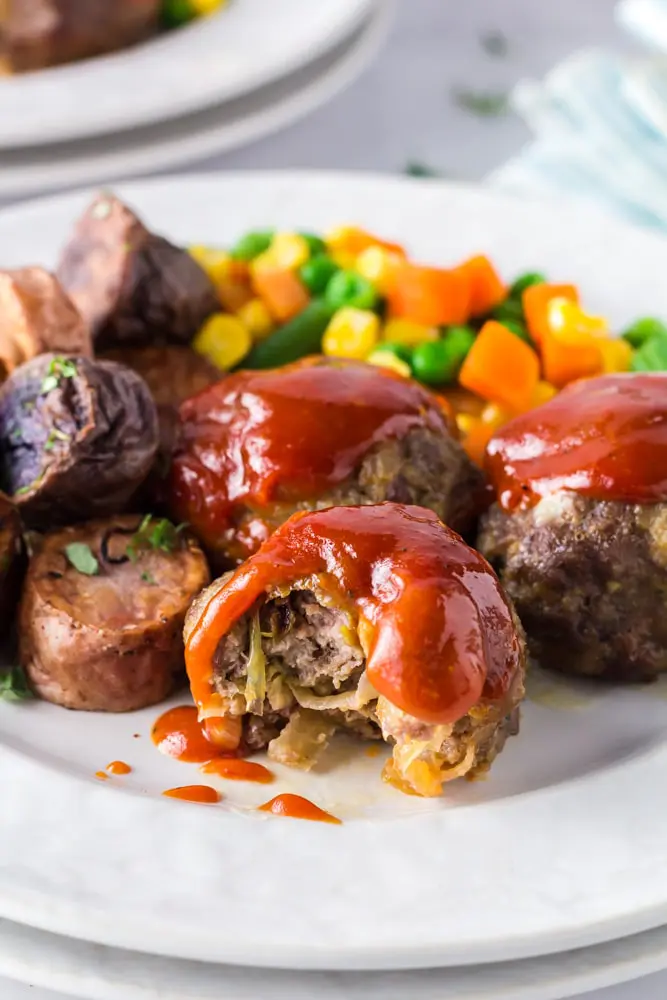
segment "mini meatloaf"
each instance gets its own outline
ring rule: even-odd
[[[309,770],[337,729],[386,740],[394,749],[384,777],[403,790],[422,795],[438,795],[445,780],[484,773],[518,725],[518,706],[522,697],[525,661],[522,628],[489,565],[429,510],[388,503],[358,507],[340,507],[293,515],[241,568],[216,582],[195,602],[186,620],[186,665],[201,718],[242,717],[245,749],[267,748],[273,761]]]
[[[50,352],[91,357],[93,352],[90,331],[76,308],[53,275],[40,267],[28,267],[20,269],[0,271],[0,383],[17,367],[40,354]]]
[[[418,384],[384,369],[358,362],[312,358],[271,371],[235,373],[181,406],[180,425],[170,480],[170,508],[175,519],[189,522],[218,566],[234,565],[251,553],[295,510],[391,501],[427,506],[456,531],[466,532],[473,527],[486,498],[483,474],[468,458],[458,440],[448,405]]]
[[[158,30],[161,0],[4,0],[0,5],[0,59],[10,72],[19,72],[39,69],[99,55],[123,48],[146,39]]]
[[[150,231],[130,209],[111,194],[100,194],[79,220],[71,237],[62,254],[57,271],[58,278],[91,329],[96,352],[122,347],[157,346],[164,344],[188,345],[208,317],[220,309],[216,290],[206,273],[186,251]]]
[[[206,561],[196,542],[166,521],[127,515],[52,532],[35,541],[20,609],[20,661],[34,690],[40,697],[71,709],[123,712],[138,709],[163,701],[184,679],[182,630],[185,614],[194,596],[210,581]]]
[[[490,443],[487,456],[489,473],[500,500],[484,515],[477,545],[499,574],[526,630],[531,652],[545,667],[568,673],[617,681],[646,681],[667,670],[667,502],[667,375],[608,375],[572,385],[549,403],[509,423]]]

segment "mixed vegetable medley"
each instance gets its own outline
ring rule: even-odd
[[[313,353],[362,360],[388,368],[440,390],[454,404],[464,445],[472,458],[480,462],[487,442],[495,431],[514,416],[548,400],[569,382],[604,373],[667,370],[667,325],[654,318],[640,319],[617,338],[604,318],[587,313],[573,284],[552,284],[543,273],[524,273],[507,286],[489,259],[481,254],[447,269],[412,262],[403,248],[354,226],[342,226],[321,236],[310,233],[266,230],[248,232],[228,251],[200,245],[190,247],[190,252],[213,280],[222,310],[207,319],[192,346],[221,369],[276,367]]]
[[[207,15],[216,12],[227,4],[228,0],[162,0],[161,16],[164,26],[168,28],[178,27],[187,23],[198,17]]]

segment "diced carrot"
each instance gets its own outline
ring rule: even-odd
[[[462,442],[463,447],[470,459],[478,465],[483,467],[486,448],[489,441],[494,434],[496,429],[492,425],[485,423],[480,418],[471,418],[471,423],[469,429]]]
[[[590,334],[573,336],[564,331],[548,330],[541,344],[541,356],[545,380],[560,389],[570,382],[580,378],[589,377],[603,373],[604,367],[604,358],[599,339]]]
[[[427,326],[434,326],[466,323],[470,315],[470,277],[455,268],[450,270],[419,266],[407,262],[397,270],[393,284],[388,294],[389,310],[393,317],[404,317]]]
[[[279,322],[285,322],[300,313],[308,304],[310,300],[307,291],[299,279],[292,271],[275,269],[264,269],[253,272],[252,281],[255,292],[265,303],[275,320]]]
[[[574,285],[557,285],[545,283],[538,283],[525,289],[522,296],[522,302],[527,325],[530,334],[535,343],[540,345],[550,328],[549,315],[549,304],[552,300],[560,298],[579,304],[578,291]]]
[[[469,259],[454,269],[468,276],[471,286],[470,313],[472,317],[482,316],[489,312],[503,301],[507,295],[507,289],[491,262],[486,256],[479,255]]]
[[[530,407],[540,376],[540,365],[538,356],[532,348],[503,325],[495,321],[488,321],[482,328],[468,354],[459,373],[459,384],[489,401],[519,413]]]

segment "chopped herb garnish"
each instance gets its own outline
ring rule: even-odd
[[[15,491],[14,496],[21,496],[27,494],[33,487],[33,482],[22,487]]]
[[[151,585],[156,585],[156,581],[152,574],[147,571],[141,572],[141,580]]]
[[[453,91],[453,98],[460,107],[472,113],[482,117],[494,117],[506,114],[509,110],[508,94],[504,92],[483,92],[458,88]]]
[[[69,435],[61,431],[57,428],[52,428],[44,446],[44,451],[52,451],[57,441],[69,441]]]
[[[17,426],[17,427],[13,428],[9,435],[11,442],[21,442],[23,438],[21,428]]]
[[[406,175],[419,178],[434,178],[444,176],[441,172],[432,167],[418,161],[409,161],[405,166],[403,171]]]
[[[491,29],[481,33],[479,37],[480,44],[486,53],[492,57],[501,58],[506,57],[509,47],[508,40],[502,31],[495,29]]]
[[[33,694],[29,686],[24,672],[21,666],[15,665],[10,667],[7,671],[0,674],[0,700],[11,701],[19,701],[32,698]]]
[[[97,575],[99,572],[99,563],[88,544],[79,542],[74,542],[66,546],[64,551],[68,561],[79,573],[89,576]]]
[[[127,548],[127,554],[133,563],[137,561],[141,549],[151,549],[171,553],[178,543],[178,536],[187,527],[186,523],[175,526],[168,520],[164,518],[154,520],[151,515],[145,515],[136,532],[132,537]]]
[[[72,360],[61,356],[53,357],[47,370],[47,373],[42,382],[41,387],[41,393],[46,394],[58,387],[61,378],[74,378],[77,374],[77,370],[76,366]]]

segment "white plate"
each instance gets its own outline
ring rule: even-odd
[[[292,968],[400,968],[492,962],[582,947],[667,923],[667,811],[659,806],[667,760],[667,700],[663,686],[628,690],[605,688],[564,698],[548,691],[527,706],[522,736],[510,742],[487,782],[454,786],[442,802],[405,797],[379,782],[380,761],[343,746],[344,762],[311,775],[281,773],[281,787],[297,788],[348,821],[341,827],[286,821],[237,811],[266,797],[266,788],[230,784],[222,806],[206,808],[161,799],[161,789],[197,780],[196,769],[159,757],[147,740],[154,711],[127,717],[90,717],[41,704],[0,707],[2,822],[0,826],[0,914],[20,922],[106,944],[180,957]],[[592,312],[604,311],[618,324],[645,312],[667,315],[667,244],[658,237],[588,213],[526,203],[478,189],[380,177],[303,173],[168,179],[119,187],[152,226],[177,240],[226,244],[246,228],[271,225],[320,229],[349,219],[404,243],[420,258],[445,263],[484,249],[508,276],[525,269],[543,269],[556,280],[576,280]],[[0,263],[50,262],[88,196],[76,194],[0,213]],[[113,758],[126,758],[136,769],[127,779],[98,784],[91,775]]]
[[[85,1000],[211,1000],[404,1000],[557,1000],[613,986],[661,971],[667,967],[667,927],[653,930],[615,942],[547,957],[473,967],[377,973],[331,972],[298,972],[252,969],[173,959],[104,947],[51,934],[0,920],[0,994],[4,1000],[38,1000],[34,995],[35,987],[42,987]],[[649,1000],[641,984],[632,985],[632,1000]],[[651,992],[649,996],[663,1000],[664,992]],[[39,1000],[58,1000],[50,993]],[[19,983],[32,984],[24,992]]]
[[[139,46],[106,56],[52,69],[0,78],[0,148],[35,146],[118,131],[183,115],[248,93],[281,78],[329,50],[358,25],[368,13],[373,0],[275,0],[235,0],[226,10]]]
[[[0,155],[0,199],[23,197],[61,188],[108,182],[119,177],[158,172],[237,147],[278,130],[304,116],[332,98],[354,80],[375,56],[389,29],[394,5],[392,0],[376,0],[372,12],[363,24],[326,54],[274,84],[263,87],[249,95],[177,120],[112,136],[25,150],[10,150]]]

